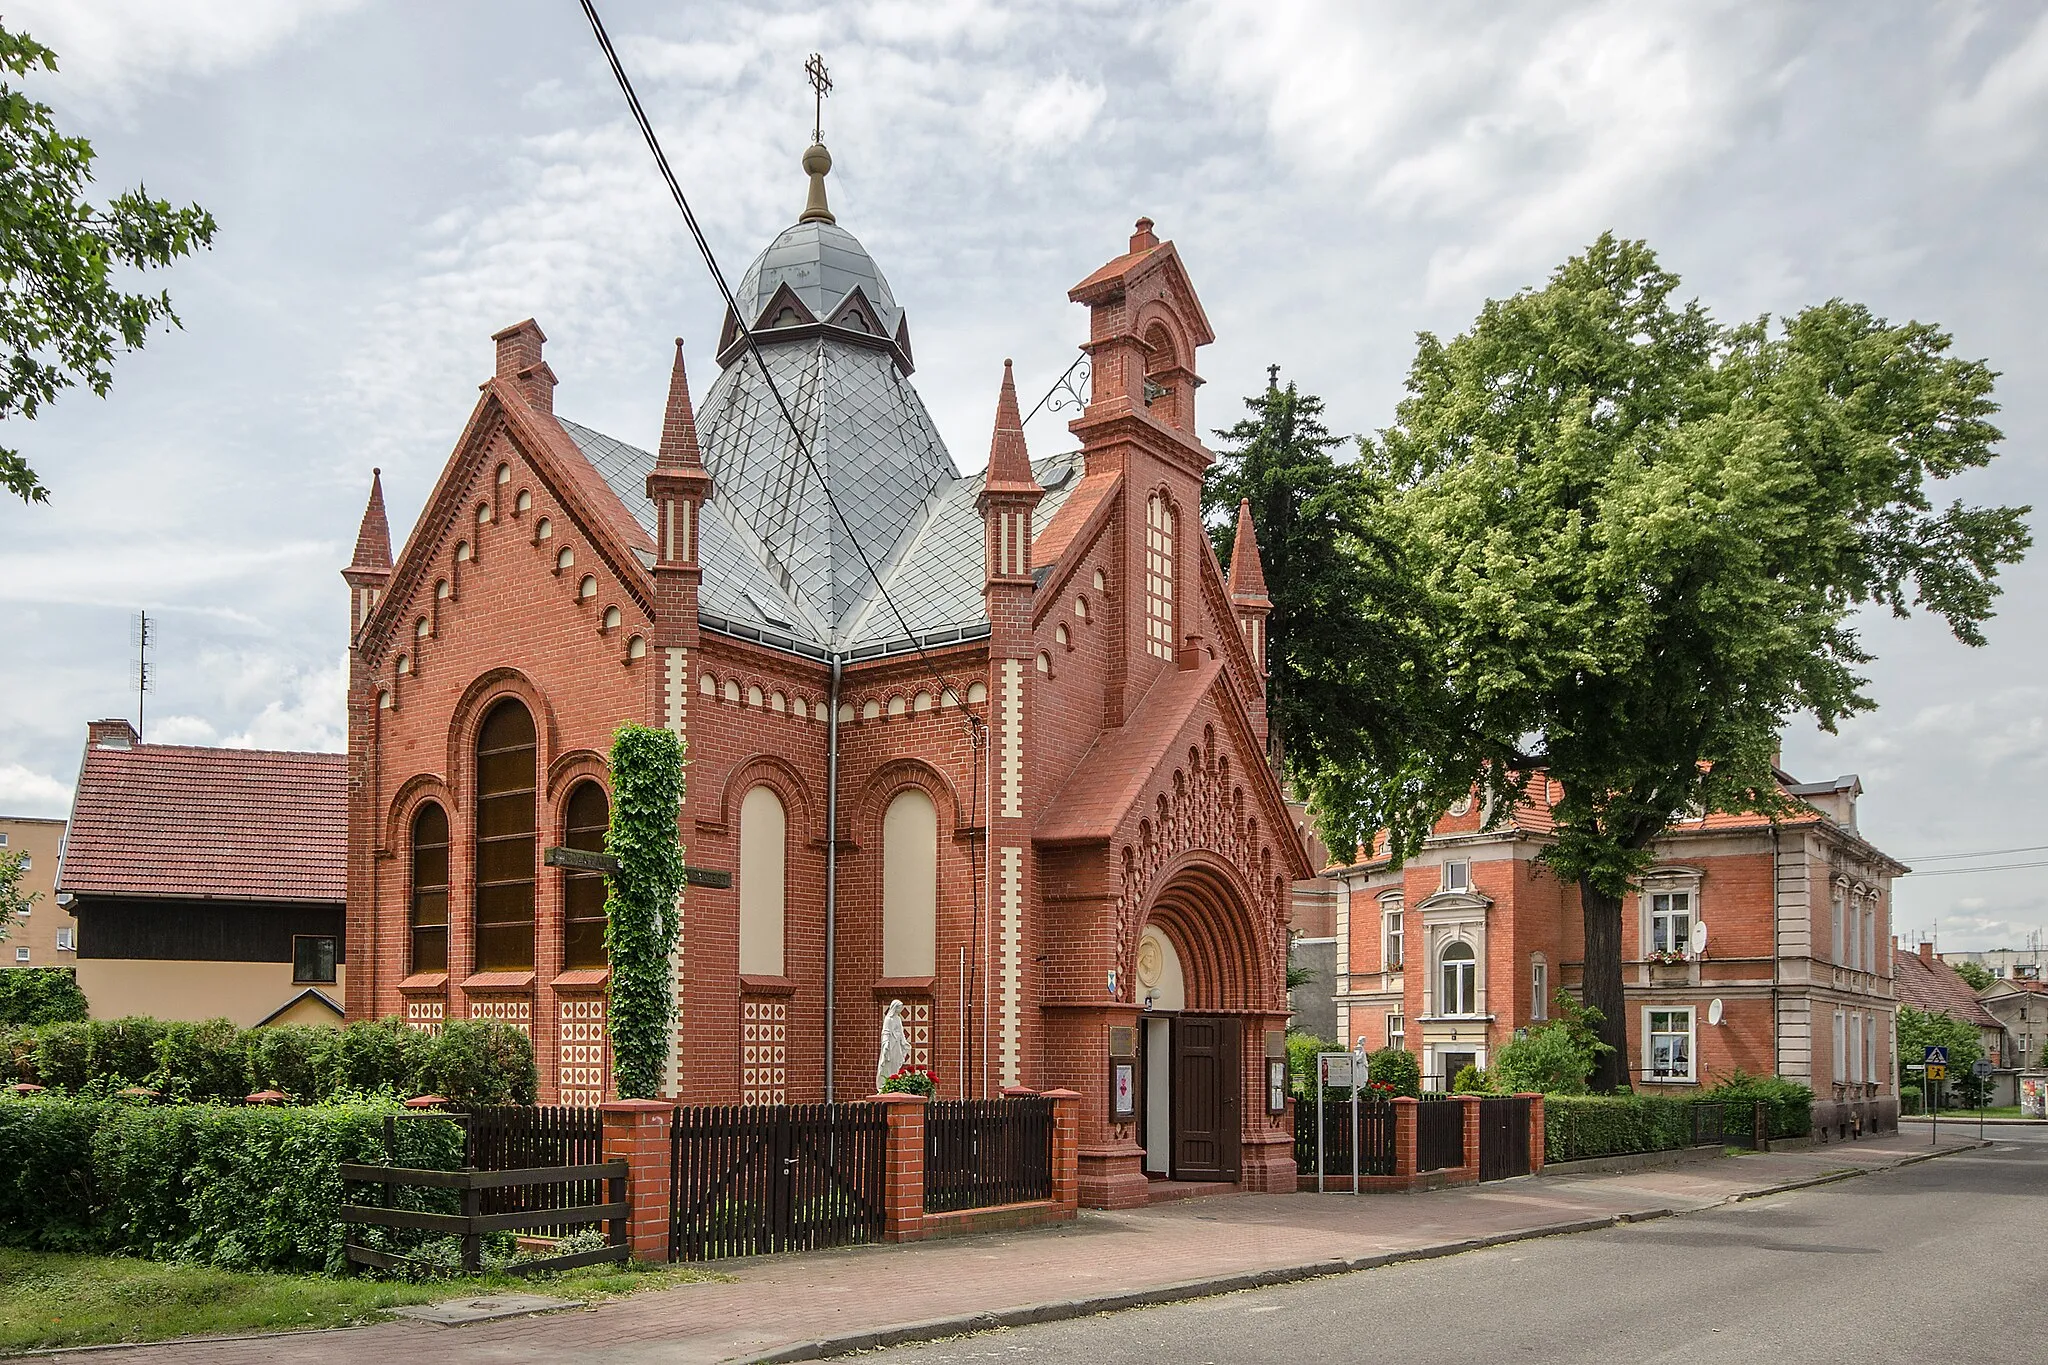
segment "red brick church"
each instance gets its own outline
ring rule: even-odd
[[[1032,460],[1006,365],[985,473],[962,477],[917,393],[908,316],[875,262],[826,205],[824,148],[812,148],[810,204],[748,267],[717,339],[717,379],[693,404],[679,346],[654,454],[559,416],[541,328],[530,319],[496,334],[496,368],[396,560],[375,479],[352,564],[347,1014],[398,1015],[425,1030],[457,1017],[504,1020],[532,1033],[547,1101],[591,1105],[609,1093],[602,878],[564,863],[559,850],[600,849],[609,812],[606,755],[619,722],[664,725],[685,738],[690,768],[680,830],[688,862],[670,1090],[682,1102],[773,1103],[858,1098],[872,1091],[880,1018],[892,998],[905,1002],[913,1054],[952,1096],[1069,1086],[1083,1094],[1082,1198],[1098,1205],[1139,1201],[1150,1179],[1231,1180],[1291,1190],[1290,1124],[1267,1080],[1285,1026],[1288,887],[1308,869],[1264,753],[1264,588],[1247,520],[1227,581],[1199,518],[1208,454],[1197,434],[1195,352],[1213,336],[1178,252],[1141,219],[1127,249],[1069,291],[1088,311],[1092,397],[1071,427],[1079,449]]]

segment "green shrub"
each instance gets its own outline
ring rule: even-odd
[[[156,1047],[158,1066],[148,1084],[163,1094],[181,1101],[226,1103],[239,1100],[250,1093],[247,1050],[243,1031],[226,1018],[196,1022],[173,1021],[165,1025]]]
[[[85,997],[77,984],[75,967],[45,967],[41,968],[17,968],[0,971],[0,1026],[27,1026],[86,1020],[89,1014]]]
[[[168,1026],[165,1022],[145,1016],[131,1016],[113,1020],[91,1021],[84,1025],[88,1076],[113,1088],[124,1086],[151,1086],[159,1070],[158,1047]]]
[[[1923,1112],[1922,1107],[1923,1092],[1920,1086],[1908,1085],[1900,1088],[1900,1113],[1910,1114]]]
[[[451,1021],[432,1039],[417,1078],[422,1093],[433,1093],[465,1105],[533,1104],[539,1082],[530,1037],[509,1025],[492,1021]]]
[[[1545,1160],[1555,1162],[1629,1153],[1661,1151],[1690,1146],[1692,1137],[1691,1099],[1633,1095],[1604,1096],[1550,1096],[1545,1099]]]
[[[301,1103],[332,1096],[336,1057],[343,1031],[311,1025],[279,1025],[249,1031],[245,1036],[249,1081],[252,1091],[276,1090]]]
[[[322,1089],[327,1093],[342,1092],[365,1093],[387,1090],[405,1097],[427,1092],[419,1084],[421,1067],[432,1044],[431,1036],[408,1026],[396,1016],[377,1020],[359,1020],[343,1028],[330,1060],[331,1072]]]
[[[0,1098],[0,1148],[11,1158],[0,1166],[0,1241],[45,1250],[86,1251],[185,1259],[224,1268],[330,1272],[342,1268],[339,1164],[355,1161],[455,1170],[463,1161],[463,1137],[457,1124],[408,1116],[386,1129],[385,1116],[401,1112],[394,1103],[356,1101],[303,1108],[189,1105],[135,1106],[107,1100],[48,1095],[29,1099]]]
[[[1421,1067],[1415,1056],[1403,1049],[1388,1047],[1371,1054],[1369,1061],[1369,1079],[1391,1087],[1396,1096],[1419,1097],[1421,1090]]]
[[[0,1027],[0,1085],[36,1081],[35,1053],[38,1042],[38,1031],[33,1027]]]
[[[1488,1074],[1475,1065],[1467,1063],[1455,1075],[1451,1089],[1453,1093],[1486,1093],[1489,1089]]]
[[[1767,1107],[1769,1138],[1804,1137],[1810,1132],[1813,1091],[1804,1084],[1769,1075],[1751,1075],[1737,1068],[1724,1080],[1701,1094],[1699,1099],[1742,1104],[1764,1103]]]
[[[30,1079],[43,1085],[75,1092],[84,1089],[92,1079],[89,1040],[92,1025],[80,1022],[49,1025],[35,1030]]]
[[[1334,1050],[1334,1045],[1319,1036],[1305,1033],[1289,1033],[1286,1038],[1288,1067],[1292,1091],[1299,1096],[1313,1096],[1317,1077],[1317,1057],[1319,1053]]]

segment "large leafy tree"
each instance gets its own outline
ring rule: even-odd
[[[168,293],[125,293],[117,285],[117,272],[162,267],[209,244],[217,228],[213,216],[195,204],[179,209],[138,187],[97,206],[85,197],[96,153],[88,139],[61,134],[49,106],[30,99],[15,83],[35,69],[55,70],[56,54],[27,36],[0,27],[0,418],[34,418],[64,390],[83,384],[102,397],[110,390],[115,353],[140,348],[154,325],[178,325]],[[14,448],[0,445],[0,486],[27,502],[48,501],[48,490],[26,459]]]
[[[1402,674],[1399,712],[1422,719],[1392,731],[1396,761],[1355,767],[1321,793],[1353,839],[1381,830],[1396,858],[1419,848],[1441,810],[1479,785],[1501,820],[1550,789],[1530,786],[1539,771],[1562,784],[1546,863],[1580,892],[1585,928],[1584,1000],[1603,1015],[1599,1089],[1625,1083],[1629,1053],[1620,956],[1622,899],[1652,859],[1651,844],[1680,813],[1702,810],[1780,814],[1790,808],[1774,774],[1776,735],[1791,714],[1809,712],[1825,730],[1870,706],[1854,612],[1864,607],[1936,613],[1964,644],[1981,645],[2001,566],[2018,561],[2031,541],[2023,507],[1934,506],[1930,485],[1991,461],[1997,440],[1990,368],[1952,355],[1950,336],[1924,323],[1893,324],[1837,299],[1783,320],[1720,325],[1698,304],[1673,301],[1678,284],[1644,244],[1606,236],[1556,270],[1546,286],[1486,304],[1470,330],[1448,342],[1423,334],[1395,424],[1366,444],[1375,523],[1395,541],[1429,609],[1413,623],[1430,666]]]
[[[1357,459],[1336,457],[1353,442],[1326,429],[1321,399],[1279,382],[1276,365],[1264,390],[1244,401],[1249,415],[1218,435],[1222,443],[1203,490],[1204,516],[1220,561],[1230,567],[1239,502],[1248,500],[1273,609],[1267,624],[1269,763],[1322,813],[1315,795],[1327,777],[1397,757],[1390,739],[1401,720],[1391,708],[1406,698],[1398,675],[1413,666],[1401,650],[1417,636],[1407,624],[1421,612],[1392,543],[1373,522],[1369,469]]]

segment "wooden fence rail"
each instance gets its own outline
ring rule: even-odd
[[[461,1237],[461,1271],[474,1274],[481,1269],[482,1238],[489,1233],[538,1228],[554,1229],[599,1223],[609,1223],[608,1246],[523,1262],[507,1267],[511,1274],[524,1274],[627,1259],[627,1161],[615,1160],[575,1165],[531,1167],[506,1170],[480,1170],[472,1167],[451,1171],[346,1163],[339,1166],[342,1182],[379,1186],[382,1200],[377,1204],[343,1203],[338,1214],[343,1225],[406,1229]],[[484,1212],[486,1198],[554,1186],[597,1188],[606,1188],[603,1202],[557,1205],[550,1200],[511,1199],[536,1206]],[[393,1191],[404,1188],[443,1188],[458,1191],[461,1212],[452,1214],[394,1207]],[[431,1268],[414,1259],[345,1240],[345,1256],[351,1270],[360,1264],[382,1269]]]

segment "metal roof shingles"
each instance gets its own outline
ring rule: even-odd
[[[162,897],[339,903],[345,899],[347,852],[347,755],[141,744],[132,748],[88,747],[79,780],[59,889],[67,893]]]

